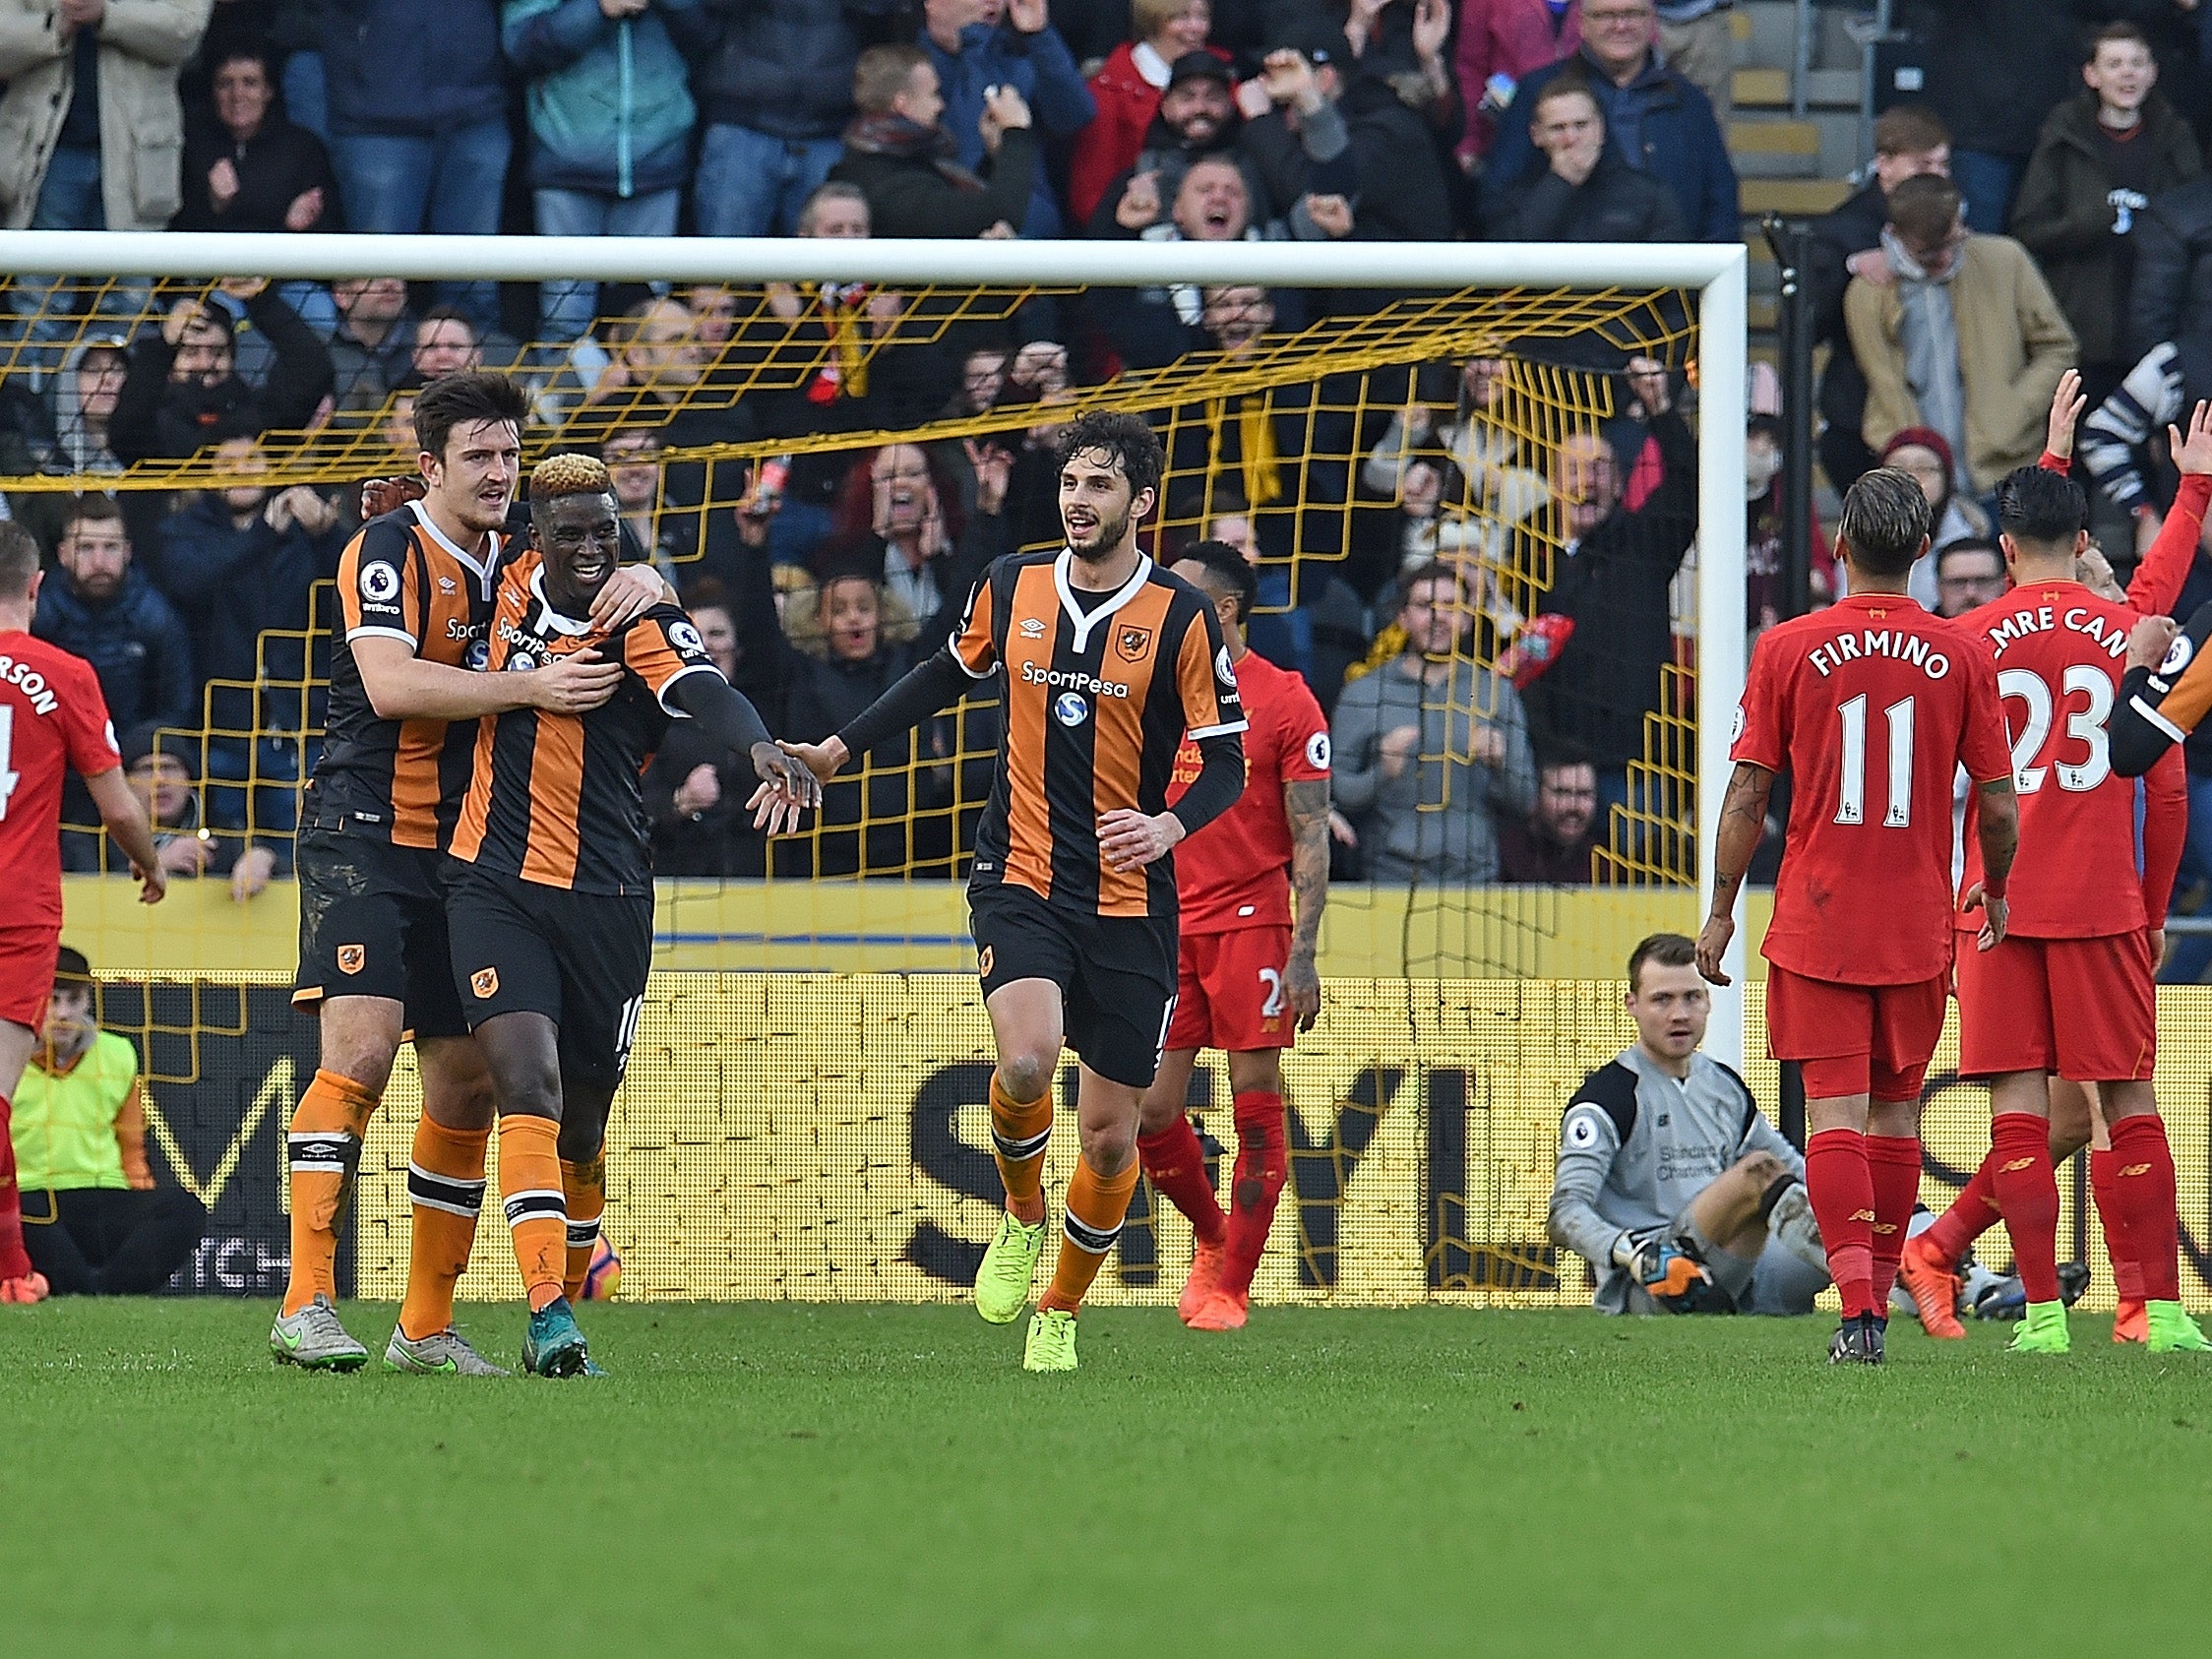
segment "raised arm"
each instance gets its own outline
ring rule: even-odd
[[[2181,476],[2174,505],[2162,522],[2157,535],[2127,586],[2127,602],[2139,611],[2165,613],[2178,601],[2196,557],[2208,503],[2212,503],[2212,403],[2199,400],[2191,413],[2185,438],[2178,427],[2168,426],[2170,453]]]

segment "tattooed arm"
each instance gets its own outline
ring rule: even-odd
[[[1293,944],[1284,976],[1284,989],[1300,1032],[1312,1031],[1319,1015],[1321,992],[1317,963],[1318,934],[1328,884],[1329,780],[1324,777],[1284,782],[1284,806],[1294,844],[1292,873],[1296,917]]]
[[[1735,932],[1734,909],[1741,885],[1763,834],[1768,801],[1774,774],[1763,768],[1740,761],[1736,766],[1724,799],[1714,853],[1714,891],[1710,910],[1696,944],[1696,963],[1703,978],[1717,986],[1732,983],[1720,965]]]

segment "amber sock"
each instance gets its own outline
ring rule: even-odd
[[[598,1242],[605,1201],[604,1145],[584,1161],[560,1160],[560,1168],[566,1204],[567,1240],[563,1294],[573,1302],[580,1299],[594,1250]]]
[[[1051,1087],[1035,1101],[1019,1102],[1007,1093],[995,1071],[989,1083],[994,1153],[1007,1197],[1007,1208],[1025,1225],[1035,1225],[1045,1217],[1041,1191],[1042,1173],[1053,1118]]]
[[[1134,1157],[1120,1174],[1109,1177],[1097,1175],[1086,1159],[1080,1159],[1068,1188],[1060,1252],[1050,1285],[1037,1304],[1039,1311],[1076,1311],[1118,1238],[1139,1174],[1139,1165]]]
[[[288,1316],[307,1306],[318,1294],[336,1300],[337,1223],[358,1168],[364,1132],[379,1097],[349,1077],[319,1069],[299,1102],[289,1125],[287,1154],[290,1177],[290,1265],[282,1312]]]
[[[567,1232],[565,1202],[557,1145],[559,1125],[551,1119],[519,1113],[502,1116],[498,1126],[500,1190],[517,1260],[531,1311],[540,1311],[562,1296]]]
[[[489,1130],[465,1131],[440,1126],[426,1114],[417,1122],[406,1182],[412,1214],[408,1279],[399,1322],[401,1333],[412,1341],[446,1329],[453,1323],[456,1286],[469,1260],[486,1187],[485,1172]]]

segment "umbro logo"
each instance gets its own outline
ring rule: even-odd
[[[439,577],[439,584],[441,591],[451,593],[457,591],[457,584],[454,580],[448,577]]]
[[[1030,640],[1042,639],[1046,631],[1046,625],[1043,620],[1036,618],[1025,618],[1020,621],[1018,630],[1021,637]]]

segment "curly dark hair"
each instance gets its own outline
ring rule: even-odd
[[[1088,453],[1101,455],[1130,481],[1133,496],[1158,490],[1164,465],[1164,452],[1155,431],[1140,415],[1116,411],[1091,411],[1080,416],[1064,431],[1056,452],[1057,467],[1064,468],[1075,456]]]

